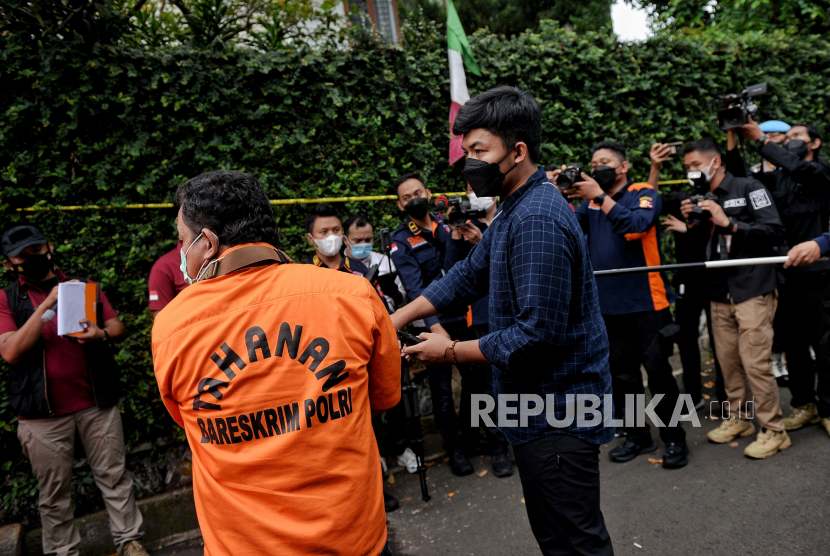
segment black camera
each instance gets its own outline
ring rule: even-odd
[[[582,174],[584,170],[582,166],[577,164],[570,164],[557,176],[556,187],[562,191],[573,189],[575,183],[583,181]]]
[[[699,225],[705,222],[712,216],[710,211],[704,209],[696,204],[701,201],[706,200],[712,200],[717,201],[717,197],[711,192],[708,192],[703,195],[692,195],[689,200],[695,205],[691,212],[687,216],[688,223],[695,225]]]
[[[448,200],[448,205],[455,208],[448,213],[448,224],[455,227],[464,225],[469,220],[485,218],[486,214],[485,210],[473,210],[469,201],[460,197],[453,197]]]
[[[761,83],[749,87],[738,94],[734,94],[720,95],[716,97],[722,106],[717,115],[720,129],[725,130],[738,128],[748,122],[748,116],[752,116],[753,120],[757,120],[757,115],[758,107],[751,99],[755,97],[763,95],[767,93],[767,83]]]

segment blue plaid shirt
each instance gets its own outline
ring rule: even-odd
[[[535,394],[545,399],[547,394],[554,394],[554,411],[558,420],[566,416],[566,396],[596,395],[604,402],[603,396],[612,392],[608,360],[609,346],[591,265],[582,231],[568,204],[541,169],[503,202],[491,225],[466,259],[455,265],[446,276],[427,287],[422,294],[440,311],[462,307],[490,293],[489,319],[490,333],[480,339],[480,348],[494,369],[494,394]],[[602,426],[578,427],[575,419],[568,427],[554,428],[547,423],[545,410],[539,415],[527,415],[527,427],[500,427],[511,444],[517,445],[555,433],[567,433],[594,444],[603,444],[613,439],[615,428]],[[504,414],[508,419],[518,419],[516,414]],[[506,406],[518,406],[518,402],[508,402]],[[598,409],[604,413],[604,403]]]

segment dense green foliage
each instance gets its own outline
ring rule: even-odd
[[[464,29],[469,33],[486,28],[489,32],[508,36],[517,35],[528,30],[538,32],[542,20],[555,20],[578,31],[587,31],[611,26],[611,0],[453,0]],[[446,15],[443,0],[400,0],[399,4],[407,15],[420,9],[425,17],[435,21],[446,21]]]
[[[19,212],[14,209],[33,206],[168,202],[179,184],[198,173],[220,168],[256,173],[271,198],[310,198],[385,193],[397,174],[421,170],[434,191],[456,191],[462,188],[459,171],[447,165],[449,93],[445,34],[428,22],[405,27],[403,47],[381,44],[369,33],[353,33],[349,49],[277,48],[266,50],[214,42],[207,48],[186,42],[157,45],[136,41],[47,45],[11,32],[0,44],[0,181],[0,229],[25,220],[39,226],[56,242],[62,269],[98,279],[128,329],[128,340],[118,345],[125,394],[122,403],[128,444],[181,435],[158,399],[149,350],[150,315],[147,310],[147,277],[153,261],[176,245],[172,210],[128,210]],[[641,44],[621,44],[605,32],[574,33],[543,21],[540,32],[507,39],[478,31],[470,41],[484,75],[468,77],[472,94],[505,83],[532,91],[541,103],[544,120],[543,164],[587,161],[590,144],[601,139],[617,139],[628,147],[635,178],[646,179],[649,147],[654,140],[686,140],[717,132],[713,96],[766,79],[772,92],[760,101],[763,116],[824,124],[828,119],[830,43],[817,37],[792,38],[781,35],[656,38]],[[9,478],[1,489],[5,507],[13,496],[34,493],[14,432],[16,419],[5,401],[6,386],[0,373],[0,467]],[[276,209],[288,253],[302,261],[311,255],[301,227],[302,205]],[[344,212],[363,210],[382,225],[395,226],[400,215],[392,202],[341,204]],[[682,175],[679,165],[666,169],[666,178]]]
[[[716,2],[709,0],[625,0],[629,3],[648,10],[650,15],[653,28],[658,31],[683,32],[692,33],[710,29],[741,33],[751,31],[768,31],[783,30],[790,34],[826,34],[830,29],[830,0],[720,0]]]

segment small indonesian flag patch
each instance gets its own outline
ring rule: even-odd
[[[397,251],[398,249],[396,243],[392,243],[391,250],[390,248],[390,253],[393,253]]]
[[[159,299],[158,292],[156,291],[152,291],[152,289],[149,293],[149,300],[152,301],[156,301]]]

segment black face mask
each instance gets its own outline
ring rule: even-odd
[[[417,197],[410,200],[404,207],[405,212],[414,219],[419,220],[424,218],[429,213],[429,204],[427,199],[423,197]]]
[[[23,263],[19,264],[16,269],[19,273],[35,282],[42,281],[53,267],[51,259],[51,253],[48,253],[31,255],[26,258]]]
[[[808,144],[805,141],[793,139],[788,141],[785,146],[786,150],[795,155],[799,157],[799,159],[803,160],[809,152]]]
[[[489,163],[475,159],[467,158],[462,174],[473,190],[477,197],[494,197],[501,195],[501,190],[505,176],[517,166],[517,164],[510,168],[506,173],[502,173],[499,168],[500,163],[504,161],[513,150],[511,147],[503,158],[496,163]]]
[[[617,178],[617,169],[606,165],[598,165],[595,169],[591,177],[597,182],[603,191],[606,191],[613,187],[613,185]]]

